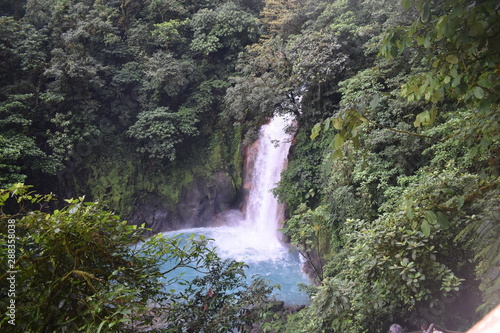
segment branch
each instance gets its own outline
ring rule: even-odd
[[[199,268],[199,267],[188,265],[181,265],[177,266],[164,272],[160,272],[161,275],[165,275],[173,271],[178,268],[189,268],[194,270],[200,273],[207,274],[210,272],[208,271],[204,271]]]
[[[465,200],[465,202],[469,203],[475,199],[477,197],[483,194],[483,192],[490,189],[491,188],[493,188],[500,184],[500,182],[495,182],[497,181],[490,183],[481,187],[468,196]]]
[[[369,123],[378,127],[389,130],[395,132],[410,135],[418,137],[427,138],[435,140],[437,140],[433,137],[429,136],[412,132],[397,129],[385,126],[375,122],[365,117],[365,118],[368,122]]]
[[[424,331],[424,333],[432,333],[434,329],[434,325],[435,326],[432,322],[432,325],[431,323],[427,330]]]

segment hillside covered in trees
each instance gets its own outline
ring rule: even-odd
[[[156,314],[174,322],[190,332],[248,330],[257,322],[264,332],[384,332],[395,321],[409,330],[419,329],[421,320],[463,332],[500,302],[500,191],[499,187],[500,117],[500,47],[500,8],[496,0],[47,0],[1,1],[0,6],[0,188],[2,247],[8,249],[7,220],[17,219],[18,250],[31,260],[17,260],[25,286],[47,283],[54,292],[22,294],[32,302],[19,309],[18,323],[33,332],[76,330],[87,332],[139,330],[130,323],[131,314],[138,314],[140,325],[154,324]],[[128,252],[127,242],[140,240],[141,227],[126,226],[110,210],[137,225],[144,222],[150,233],[188,226],[200,226],[212,216],[238,204],[243,194],[243,149],[255,139],[259,128],[274,112],[295,114],[297,130],[287,166],[274,193],[289,211],[283,229],[291,244],[303,254],[316,284],[307,288],[312,302],[294,314],[274,311],[264,300],[270,289],[256,279],[253,291],[229,293],[228,289],[241,287],[241,263],[221,261],[201,240],[182,250],[179,244],[153,238],[146,255]],[[204,281],[192,281],[187,307],[178,294],[162,294],[157,279],[161,274],[145,257],[151,255],[181,258],[179,266],[195,263],[210,273]],[[83,198],[68,201],[65,208],[43,196],[36,196],[19,183],[32,184],[38,193],[52,193],[58,199],[83,197],[108,204],[83,204]],[[199,286],[219,280],[224,293],[208,297]],[[156,312],[146,300],[159,303],[167,299],[176,306]],[[1,257],[2,271],[7,269],[7,256]],[[8,275],[1,272],[2,291]],[[7,298],[2,296],[2,308],[7,308]],[[69,274],[56,277],[58,270]]]

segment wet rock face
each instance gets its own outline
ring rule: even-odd
[[[219,172],[211,179],[198,179],[192,182],[190,186],[183,191],[181,196],[180,201],[175,209],[168,208],[167,199],[163,198],[160,194],[150,193],[135,203],[133,211],[128,220],[134,224],[140,224],[145,222],[147,227],[152,229],[152,233],[156,233],[164,231],[186,228],[211,226],[210,225],[214,216],[219,213],[230,208],[235,202],[237,192],[229,175],[224,172]]]
[[[150,193],[135,203],[133,211],[127,219],[130,223],[139,225],[146,222],[146,227],[152,229],[151,234],[157,233],[163,231],[169,230],[169,228],[165,228],[165,221],[169,221],[174,222],[172,212],[166,207],[164,205],[165,200],[160,196],[154,193]],[[176,224],[173,222],[172,226]]]

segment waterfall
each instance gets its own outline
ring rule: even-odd
[[[307,277],[301,270],[302,263],[297,252],[290,252],[289,248],[282,242],[279,230],[284,218],[284,208],[273,195],[271,191],[276,185],[287,162],[287,157],[293,135],[286,133],[285,129],[293,124],[293,118],[289,116],[274,116],[269,122],[261,127],[258,141],[254,144],[246,172],[250,174],[245,186],[248,190],[248,196],[242,210],[231,210],[222,214],[218,217],[219,227],[182,230],[175,232],[204,234],[208,238],[214,239],[214,245],[219,255],[223,258],[230,258],[244,262],[248,265],[247,276],[257,274],[267,279],[273,284],[281,284],[281,291],[275,296],[289,304],[308,304],[308,298],[298,290],[297,283],[310,283]]]
[[[284,219],[284,205],[280,204],[271,191],[276,186],[287,163],[287,156],[290,148],[293,135],[284,130],[292,124],[293,120],[290,116],[283,115],[274,117],[266,124],[261,127],[259,134],[259,138],[254,147],[256,155],[252,160],[254,165],[248,166],[252,171],[247,202],[244,206],[244,219],[241,223],[241,227],[246,228],[246,232],[252,236],[251,242],[255,248],[280,253],[283,248],[280,235],[278,231]]]
[[[270,122],[262,126],[260,130],[260,135],[258,143],[257,154],[253,168],[251,187],[245,214],[246,223],[250,224],[255,230],[263,236],[267,235],[276,239],[276,232],[284,218],[284,208],[273,195],[271,191],[276,185],[280,179],[281,173],[286,165],[288,152],[291,145],[292,135],[285,132],[284,129],[291,124],[292,119],[284,117],[273,117]]]

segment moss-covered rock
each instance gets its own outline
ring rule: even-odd
[[[237,127],[231,132],[215,132],[209,137],[195,145],[191,144],[178,159],[171,162],[144,160],[128,148],[126,140],[112,143],[104,143],[95,147],[89,155],[80,163],[67,170],[59,177],[66,191],[63,196],[75,196],[86,195],[92,198],[106,201],[110,207],[133,224],[145,223],[154,233],[164,231],[190,227],[201,227],[209,224],[213,216],[237,204],[242,183],[242,171],[241,132]]]

